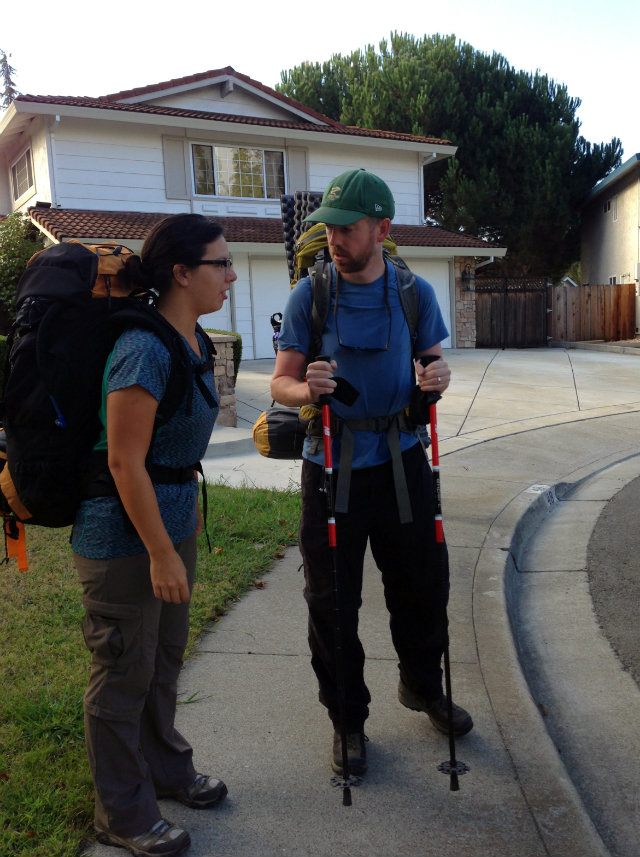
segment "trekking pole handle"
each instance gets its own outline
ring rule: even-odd
[[[341,403],[349,407],[353,405],[359,396],[358,390],[348,381],[342,377],[335,377],[336,386],[332,394],[325,394],[319,397],[319,404],[329,404],[332,399]],[[331,362],[331,357],[327,355],[319,355],[314,359],[317,361]]]
[[[428,406],[434,405],[442,398],[440,393],[436,390],[426,391],[424,394],[427,401]],[[439,355],[430,354],[420,356],[419,361],[423,367],[426,367],[432,363],[440,359]]]
[[[318,401],[323,407],[325,406],[329,407],[331,399],[330,394],[324,394],[319,397]],[[315,361],[321,361],[329,363],[331,362],[331,357],[328,355],[319,355],[315,357]]]

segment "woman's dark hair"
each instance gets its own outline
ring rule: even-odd
[[[182,214],[167,217],[158,223],[147,236],[139,256],[130,257],[123,272],[124,278],[128,285],[133,287],[152,288],[160,294],[168,288],[172,280],[174,264],[182,264],[190,267],[196,265],[204,256],[206,245],[222,236],[223,232],[221,225],[199,214]]]

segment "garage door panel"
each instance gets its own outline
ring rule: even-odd
[[[273,357],[274,353],[272,341],[273,331],[270,321],[271,314],[278,312],[283,313],[291,289],[285,255],[283,250],[282,258],[253,257],[251,262],[252,282],[252,298],[254,326],[255,359]]]
[[[451,317],[451,309],[449,279],[449,263],[445,260],[430,260],[408,259],[407,263],[413,272],[427,281],[434,289],[445,324],[448,330],[452,330]],[[451,336],[442,342],[444,348],[451,348]]]

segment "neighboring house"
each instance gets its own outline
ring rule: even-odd
[[[445,140],[344,126],[229,68],[225,68],[101,97],[19,96],[0,119],[0,212],[27,211],[38,228],[54,242],[75,238],[85,241],[117,240],[138,251],[151,225],[169,213],[198,212],[222,222],[238,277],[224,310],[203,320],[208,325],[241,333],[245,359],[272,357],[270,314],[282,310],[290,290],[281,218],[280,195],[297,191],[322,191],[330,179],[346,169],[364,167],[379,174],[390,186],[397,204],[392,236],[413,270],[432,282],[452,337],[444,344],[460,347],[475,345],[475,305],[473,292],[466,291],[461,274],[472,272],[476,259],[505,255],[506,249],[492,246],[477,238],[424,225],[423,169],[455,154],[455,147]]]
[[[638,282],[640,275],[640,154],[635,154],[593,188],[587,199],[582,211],[581,256],[581,273],[583,282],[593,284],[625,283]]]

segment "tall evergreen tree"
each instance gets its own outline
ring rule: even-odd
[[[393,33],[376,48],[371,45],[348,56],[334,55],[327,62],[303,65],[282,73],[279,91],[345,124],[447,139],[459,147],[455,157],[425,169],[425,211],[429,219],[445,228],[469,232],[509,248],[506,258],[495,265],[503,271],[560,276],[579,256],[580,207],[591,188],[621,162],[622,147],[619,140],[593,145],[580,136],[577,112],[581,102],[544,74],[516,71],[502,55],[481,53],[452,35],[415,36]]]
[[[2,80],[3,91],[0,95],[0,108],[4,109],[10,106],[10,105],[19,93],[14,84],[11,76],[15,73],[15,69],[10,65],[9,60],[11,54],[7,55],[5,51],[0,48],[0,77]]]

